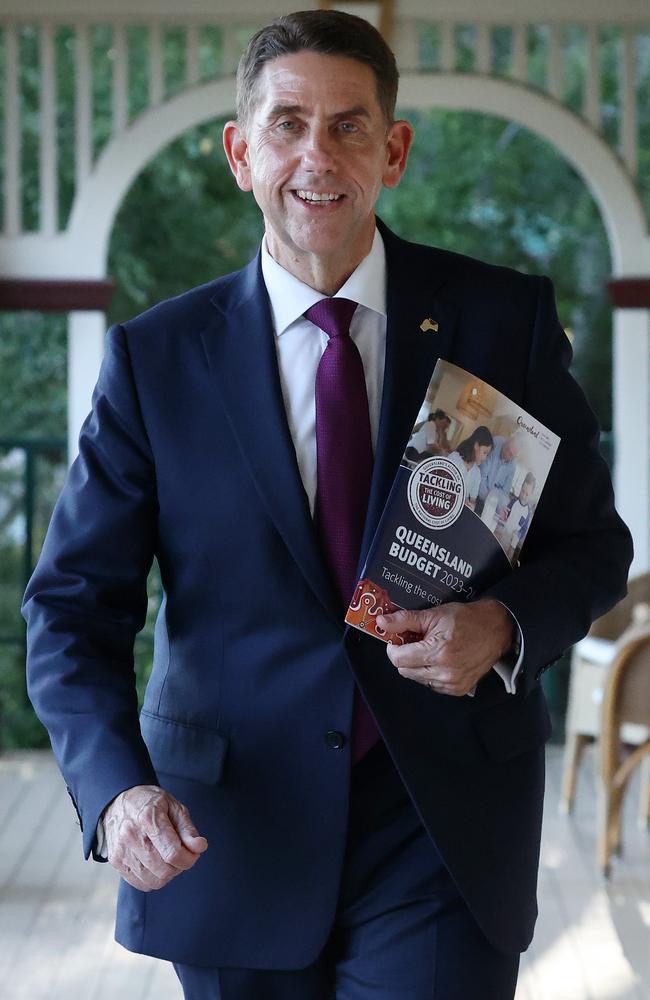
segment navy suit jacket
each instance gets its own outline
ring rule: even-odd
[[[350,769],[349,739],[355,682],[360,686],[420,815],[483,931],[501,951],[524,950],[532,937],[544,776],[544,744],[551,728],[538,675],[588,629],[590,622],[624,594],[630,537],[615,512],[607,469],[599,455],[597,422],[567,370],[571,350],[557,320],[550,281],[401,240],[382,227],[387,256],[387,346],[381,417],[363,551],[367,549],[438,356],[454,361],[507,394],[561,436],[562,442],[527,539],[521,566],[489,592],[513,611],[524,633],[525,661],[515,697],[492,672],[480,682],[475,698],[438,696],[397,674],[380,642],[347,628],[320,552],[284,411],[269,309],[258,257],[242,271],[215,280],[111,329],[92,408],[25,599],[30,695],[52,743],[81,821],[86,855],[91,852],[98,816],[115,795],[134,784],[158,782],[186,804],[210,848],[193,869],[148,895],[121,883],[116,936],[128,948],[185,964],[298,969],[315,959],[327,938],[336,906],[345,843]],[[165,592],[156,627],[153,670],[139,718],[131,650],[146,613],[146,577],[155,555]],[[324,737],[334,729],[349,738],[338,750]],[[437,320],[438,333],[420,331],[425,316]]]

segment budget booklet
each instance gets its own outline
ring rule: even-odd
[[[345,622],[386,642],[401,644],[415,638],[408,633],[387,633],[377,625],[376,616],[402,609],[420,610],[451,601],[470,601],[482,593],[515,567],[558,446],[561,439],[515,403],[482,380],[449,362],[438,360],[429,384],[425,399],[408,442],[346,617]]]

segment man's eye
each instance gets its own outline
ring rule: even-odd
[[[352,133],[358,131],[357,125],[353,122],[347,121],[342,121],[340,125],[341,130],[345,132]]]
[[[283,120],[278,123],[278,128],[283,131],[292,131],[295,127],[295,122],[288,120]]]

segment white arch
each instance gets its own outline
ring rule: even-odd
[[[487,76],[452,74],[429,75],[411,74],[401,78],[400,105],[421,109],[435,107],[457,110],[484,112],[516,122],[547,140],[567,159],[583,178],[598,203],[609,239],[614,275],[647,273],[650,268],[650,241],[643,207],[633,184],[622,162],[611,148],[590,125],[562,106],[554,99],[519,83]]]
[[[424,109],[433,107],[482,112],[515,121],[550,142],[581,174],[600,207],[610,243],[614,275],[647,273],[650,268],[650,243],[643,209],[634,187],[620,159],[590,126],[551,98],[515,82],[485,76],[437,73],[433,74],[406,74],[401,81],[399,102],[402,107]],[[227,114],[234,109],[234,81],[230,77],[192,88],[140,116],[133,124],[105,147],[94,169],[75,200],[66,237],[70,257],[83,261],[83,273],[104,276],[110,233],[121,202],[139,173],[158,152],[189,128]]]
[[[235,101],[234,78],[225,78],[185,90],[170,100],[143,113],[123,132],[109,142],[100,155],[94,169],[75,199],[68,226],[68,236],[85,261],[85,273],[90,266],[99,275],[105,275],[110,235],[113,224],[121,203],[133,182],[154,156],[188,129],[233,112]]]

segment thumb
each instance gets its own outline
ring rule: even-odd
[[[200,854],[207,850],[208,844],[206,838],[200,835],[195,827],[190,815],[186,808],[181,806],[180,803],[174,803],[170,809],[170,815],[183,846],[193,853]]]
[[[422,612],[411,611],[406,609],[403,609],[387,614],[378,615],[376,621],[380,628],[384,629],[389,632],[398,633],[406,631],[425,632],[425,626],[422,619]]]

